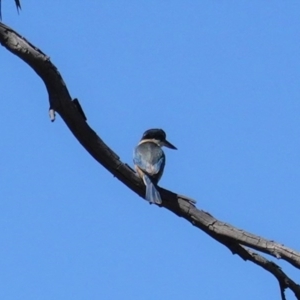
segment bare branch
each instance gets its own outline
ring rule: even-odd
[[[300,285],[297,284],[285,274],[279,266],[273,262],[268,260],[262,256],[250,250],[243,247],[236,243],[229,242],[218,238],[214,238],[231,250],[233,254],[239,255],[242,259],[246,261],[248,260],[252,262],[261,267],[275,276],[278,281],[280,289],[281,295],[282,300],[286,300],[284,292],[287,288],[291,289],[294,293],[297,299],[300,299]]]
[[[145,194],[145,189],[141,180],[129,166],[120,161],[120,159],[97,135],[89,126],[86,121],[84,114],[78,107],[77,102],[73,102],[65,84],[60,74],[57,69],[46,55],[13,30],[0,22],[0,42],[4,47],[27,63],[41,78],[45,84],[49,95],[51,117],[54,121],[54,111],[60,115],[74,135],[82,145],[96,160],[129,188],[143,198]],[[226,223],[219,221],[207,212],[197,209],[194,205],[195,201],[189,198],[164,189],[160,188],[161,195],[163,200],[162,206],[179,216],[184,218],[216,240],[230,249],[234,254],[238,254],[242,259],[251,261],[274,275],[277,279],[280,285],[282,299],[285,299],[284,291],[287,287],[292,290],[297,298],[300,300],[300,292],[299,285],[293,281],[274,263],[266,259],[262,256],[247,249],[243,246],[246,246],[256,250],[287,261],[295,267],[300,269],[300,253],[282,245],[236,228]]]

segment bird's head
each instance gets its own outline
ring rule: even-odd
[[[177,150],[177,148],[169,142],[166,139],[166,133],[161,129],[150,129],[146,131],[145,131],[141,139],[141,141],[146,140],[152,140],[158,144],[159,146],[163,146],[167,147],[171,149]]]

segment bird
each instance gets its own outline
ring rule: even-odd
[[[157,185],[163,173],[166,161],[165,155],[162,149],[163,146],[167,147],[171,149],[177,150],[176,147],[166,140],[166,133],[161,129],[150,129],[145,131],[141,139],[138,144],[134,149],[133,160],[136,172],[143,181],[146,187],[146,191],[145,198],[150,204],[155,203],[160,205],[162,202],[160,194],[157,189]]]

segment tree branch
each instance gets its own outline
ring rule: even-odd
[[[262,256],[236,243],[215,237],[215,239],[224,245],[234,254],[239,255],[242,259],[246,261],[248,260],[261,267],[275,276],[278,281],[280,289],[281,297],[282,300],[286,300],[284,292],[287,288],[291,289],[294,293],[297,299],[300,299],[300,285],[297,284],[284,273],[278,265],[273,262],[268,260]]]
[[[45,84],[49,97],[51,119],[54,120],[54,112],[58,112],[76,138],[82,145],[94,158],[97,161],[122,182],[133,191],[143,198],[145,194],[145,189],[144,185],[140,179],[128,165],[121,162],[117,154],[112,151],[89,126],[87,123],[78,101],[73,102],[65,84],[60,74],[57,69],[50,61],[49,57],[13,30],[0,22],[0,42],[6,49],[20,58],[30,66],[41,78]],[[296,298],[300,300],[300,286],[293,281],[283,272],[279,266],[260,255],[244,247],[245,246],[270,255],[279,259],[283,259],[299,269],[300,267],[300,253],[292,249],[277,243],[236,228],[228,224],[215,219],[211,214],[199,209],[194,206],[195,201],[185,196],[180,195],[160,187],[160,190],[163,202],[161,206],[169,210],[175,214],[185,219],[231,250],[233,254],[237,254],[244,260],[249,260],[263,268],[275,276],[280,285],[282,299],[285,299],[284,292],[286,288],[291,289],[294,293]]]

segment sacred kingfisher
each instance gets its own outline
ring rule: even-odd
[[[151,203],[161,204],[162,202],[161,197],[156,187],[163,173],[166,159],[165,160],[165,155],[161,147],[165,146],[172,149],[178,149],[166,140],[166,133],[161,129],[150,129],[145,131],[140,141],[134,150],[133,161],[138,175],[142,178],[144,183],[146,187],[146,193],[145,198]]]

